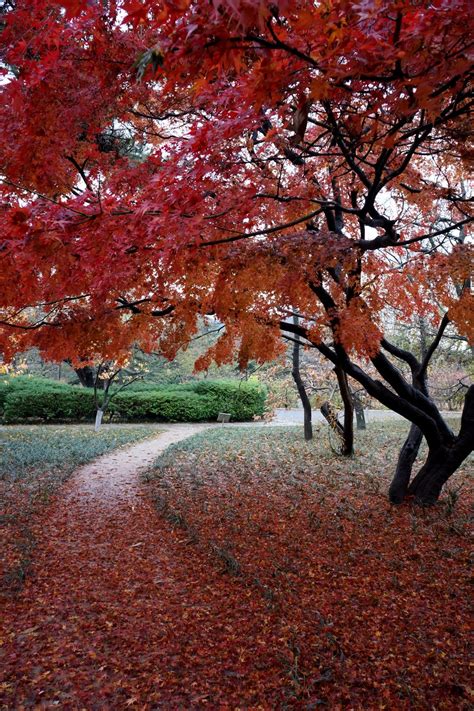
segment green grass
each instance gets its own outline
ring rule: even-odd
[[[91,426],[65,426],[39,426],[17,427],[13,426],[0,428],[0,479],[34,484],[40,473],[49,472],[56,472],[63,478],[77,467],[109,451],[159,432],[156,427],[123,427],[105,426],[96,434]]]
[[[384,479],[388,482],[393,474],[399,450],[409,430],[409,424],[400,420],[368,423],[366,431],[355,431],[355,455],[348,458],[337,456],[332,448],[338,444],[325,423],[313,423],[313,441],[304,442],[302,428],[293,426],[285,427],[280,426],[255,428],[236,427],[209,430],[172,446],[157,460],[155,474],[151,473],[150,477],[169,466],[189,468],[197,471],[200,464],[207,473],[214,464],[217,469],[232,467],[252,468],[258,478],[259,464],[265,469],[275,467],[282,471],[310,470],[314,473],[323,473],[326,468],[343,470],[345,475],[375,475],[380,478],[381,487]],[[454,432],[458,430],[460,422],[458,417],[447,420]],[[427,452],[422,444],[418,458],[421,462]]]
[[[32,515],[42,506],[46,504],[62,483],[66,481],[76,468],[107,452],[156,434],[160,431],[156,426],[105,426],[97,434],[90,426],[56,426],[0,427],[0,591],[16,589],[21,585],[30,561],[34,542],[30,524]]]

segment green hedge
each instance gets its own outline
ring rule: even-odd
[[[263,415],[267,391],[255,381],[238,382],[226,381],[199,381],[193,384],[193,389],[195,393],[206,398],[210,402],[213,409],[213,418],[219,412],[230,412],[233,420],[242,421],[252,420],[255,415]]]
[[[111,408],[118,418],[130,422],[138,421],[181,422],[195,422],[215,419],[211,406],[207,399],[192,392],[166,391],[149,391],[147,392],[127,393],[119,394],[111,403]]]
[[[230,412],[232,421],[251,420],[254,416],[263,414],[266,392],[257,382],[207,381],[199,381],[168,387],[150,387],[137,390],[126,389],[114,396],[110,403],[109,410],[116,420],[128,422],[146,421],[169,422],[194,422],[215,420],[219,412]],[[3,401],[3,422],[10,423],[37,420],[51,422],[92,420],[95,416],[94,392],[90,389],[62,384],[47,380],[12,378],[6,386],[0,389],[0,408]]]
[[[5,423],[21,422],[26,420],[37,419],[48,422],[67,421],[67,420],[80,421],[92,419],[95,413],[94,394],[92,390],[78,387],[60,388],[51,387],[40,389],[32,388],[15,390],[7,395],[4,406],[3,419]]]
[[[5,381],[0,381],[0,413],[3,413],[3,411],[6,399],[8,394],[9,394],[10,390],[8,383]]]
[[[26,376],[18,376],[12,377],[5,375],[0,380],[0,417],[2,416],[6,403],[7,397],[12,394],[19,393],[24,391],[48,394],[53,388],[55,392],[59,389],[68,391],[69,387],[67,384],[45,378]]]

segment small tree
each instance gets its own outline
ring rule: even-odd
[[[112,400],[117,394],[137,380],[142,379],[143,375],[140,373],[128,375],[127,379],[123,380],[116,390],[111,390],[111,387],[118,378],[122,375],[123,371],[121,367],[114,369],[113,363],[107,362],[105,363],[100,363],[96,371],[94,383],[94,401],[96,410],[95,431],[99,431],[102,423],[103,417],[106,413]]]

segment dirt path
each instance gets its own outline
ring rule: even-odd
[[[73,499],[76,505],[83,507],[94,506],[108,506],[115,507],[123,504],[128,505],[137,497],[139,488],[138,474],[149,467],[164,450],[169,446],[213,426],[205,424],[173,424],[162,426],[166,428],[157,436],[105,455],[80,468],[74,476],[71,484],[64,492],[67,499]]]

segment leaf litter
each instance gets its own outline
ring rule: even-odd
[[[43,536],[21,595],[6,601],[2,635],[3,677],[1,690],[6,708],[154,708],[311,709],[321,706],[333,709],[468,709],[470,692],[467,652],[468,528],[467,507],[472,498],[467,486],[454,506],[447,495],[435,510],[422,510],[409,505],[394,509],[384,500],[390,462],[400,439],[375,429],[361,437],[357,459],[335,459],[322,438],[306,445],[296,430],[225,428],[209,431],[170,447],[139,483],[136,459],[116,459],[109,471],[105,464],[80,471],[35,523]],[[465,483],[469,463],[458,476],[458,483]],[[383,460],[370,454],[385,445]]]

